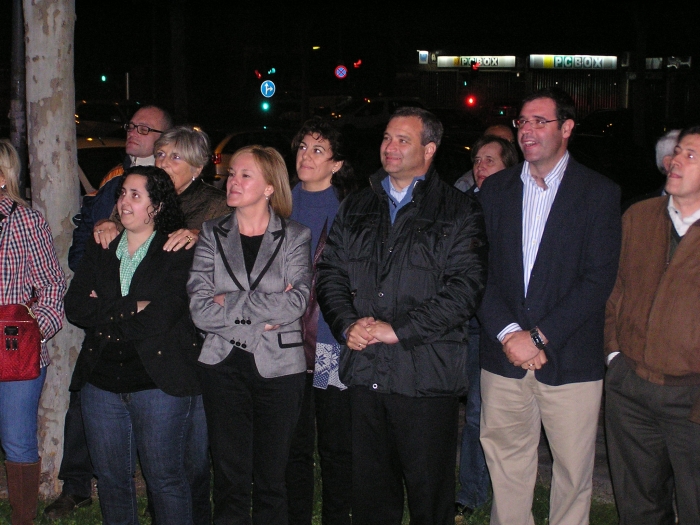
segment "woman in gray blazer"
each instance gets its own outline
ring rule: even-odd
[[[292,434],[300,410],[306,369],[300,319],[306,309],[310,291],[310,229],[288,219],[293,205],[284,159],[272,147],[250,146],[237,151],[231,159],[227,184],[227,204],[235,209],[231,215],[205,222],[200,233],[188,285],[193,322],[206,335],[199,361],[204,368],[204,398],[214,469],[214,523],[249,523],[251,512],[251,489],[253,524],[287,524],[285,472]]]

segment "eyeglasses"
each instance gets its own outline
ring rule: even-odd
[[[137,125],[131,122],[130,122],[123,125],[124,130],[128,132],[132,131],[135,129],[139,134],[143,135],[147,135],[151,132],[162,133],[164,132],[144,125]]]
[[[544,128],[547,123],[556,122],[563,120],[564,119],[558,119],[546,120],[541,118],[539,119],[532,119],[528,120],[524,119],[514,119],[512,122],[514,127],[518,129],[522,129],[528,122],[533,129],[540,129]]]

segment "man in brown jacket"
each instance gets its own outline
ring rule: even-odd
[[[634,204],[623,216],[623,240],[617,280],[606,309],[606,350],[609,368],[606,377],[606,403],[605,410],[608,450],[614,491],[621,524],[675,524],[673,497],[675,491],[677,513],[680,523],[700,523],[700,353],[700,198],[700,125],[685,129],[680,135],[667,176],[666,195]]]

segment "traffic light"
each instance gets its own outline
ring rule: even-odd
[[[470,67],[472,72],[478,72],[480,64],[475,60],[471,60],[470,63]]]
[[[267,71],[268,75],[274,74],[276,73],[276,69],[274,67]]]
[[[267,101],[263,101],[261,104],[261,109],[263,112],[267,112],[270,110],[271,106],[269,102]]]
[[[102,82],[106,82],[107,80],[107,76],[105,75],[101,75],[101,80]]]
[[[468,108],[473,108],[476,106],[477,102],[476,96],[472,95],[467,95],[464,100],[465,104]]]
[[[254,73],[256,77],[256,78],[260,80],[262,78],[262,74],[256,69],[255,71],[254,69]]]
[[[360,59],[359,59],[355,62],[353,62],[353,66],[355,69],[359,69],[362,64],[362,60]]]

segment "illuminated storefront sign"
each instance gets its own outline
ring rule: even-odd
[[[471,68],[473,60],[477,64],[480,69],[514,68],[516,63],[516,56],[437,56],[437,68]]]
[[[529,60],[530,68],[537,69],[589,69],[612,70],[617,69],[617,56],[611,56],[575,55],[530,55]]]

